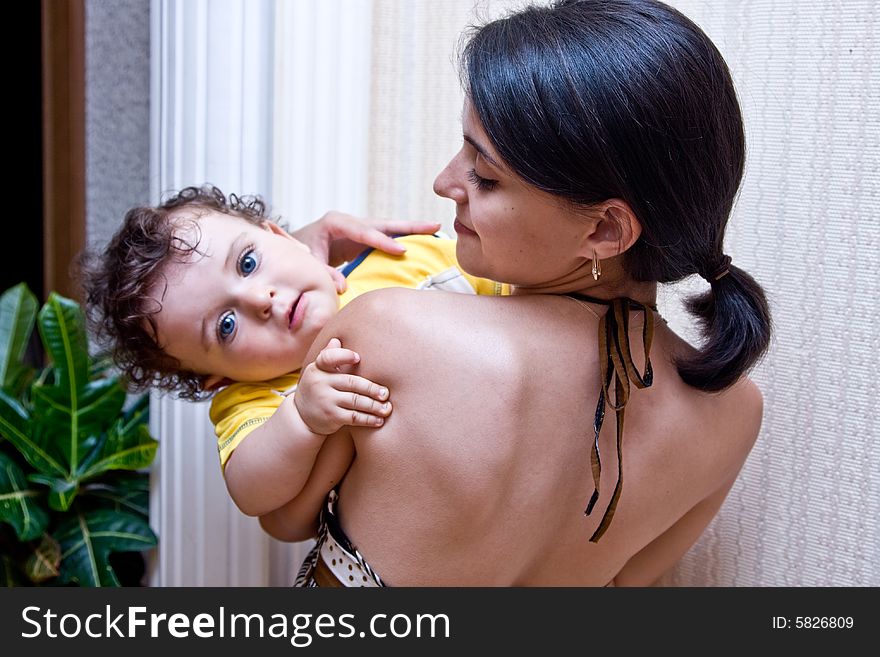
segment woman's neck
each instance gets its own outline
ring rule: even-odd
[[[525,286],[513,285],[511,294],[516,295],[547,294],[560,294],[577,293],[605,300],[626,297],[643,304],[656,304],[657,282],[636,282],[618,266],[610,261],[607,264],[603,263],[603,272],[596,281],[592,275],[592,267],[589,260],[586,264],[562,278],[542,284]]]

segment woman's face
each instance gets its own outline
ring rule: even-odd
[[[471,274],[524,287],[543,287],[569,283],[582,272],[590,253],[583,254],[589,222],[586,217],[574,214],[561,200],[526,183],[513,173],[497,154],[469,103],[465,101],[463,116],[463,146],[437,177],[434,184],[434,192],[456,202],[457,257],[461,266]]]

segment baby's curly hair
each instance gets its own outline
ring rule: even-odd
[[[171,392],[184,399],[199,400],[211,395],[201,389],[201,375],[181,368],[179,361],[164,352],[156,340],[155,316],[162,306],[147,294],[160,278],[167,263],[198,252],[200,237],[196,223],[195,239],[190,243],[175,232],[179,227],[172,219],[183,210],[216,211],[258,224],[268,220],[265,202],[258,196],[227,196],[213,184],[185,187],[157,206],[134,207],[126,213],[123,224],[101,253],[85,252],[80,260],[80,274],[90,326],[99,343],[107,346],[114,362],[135,391],[152,387]]]

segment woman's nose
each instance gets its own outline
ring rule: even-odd
[[[456,166],[459,157],[457,154],[436,177],[433,186],[433,191],[439,196],[451,199],[458,204],[464,203],[467,199],[467,191],[464,186],[465,179],[460,166]]]

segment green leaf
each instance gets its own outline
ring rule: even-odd
[[[65,477],[56,477],[40,474],[33,474],[28,476],[28,480],[33,482],[42,484],[49,487],[48,498],[49,507],[54,510],[59,511],[68,511],[78,492],[79,488],[79,482],[75,479],[69,479]]]
[[[42,502],[44,496],[44,492],[29,486],[22,470],[8,455],[0,452],[0,521],[9,523],[14,529],[19,540],[24,541],[32,540],[44,532],[49,520],[49,516]]]
[[[149,406],[149,395],[143,395],[134,402],[113,425],[96,448],[82,464],[80,478],[87,479],[109,470],[136,470],[147,467],[154,460],[158,442],[152,438],[146,425]]]
[[[61,559],[61,549],[59,543],[48,534],[44,534],[39,544],[34,547],[33,551],[26,561],[24,567],[25,573],[32,583],[40,583],[58,576]]]
[[[33,329],[37,306],[37,299],[23,282],[3,292],[0,298],[0,388],[11,392],[14,396],[18,394],[18,389],[29,368],[23,364],[25,354]]]
[[[60,452],[59,457],[63,458],[66,472],[72,477],[81,469],[82,462],[98,441],[98,436],[113,425],[125,402],[125,391],[116,377],[89,382],[77,390],[69,390],[63,385],[36,384],[32,386],[34,426],[33,431],[37,437],[52,436]]]
[[[91,508],[100,508],[134,512],[148,519],[149,515],[149,496],[150,486],[148,473],[118,471],[106,474],[98,482],[85,485],[81,490],[79,498],[84,506]]]
[[[157,539],[145,520],[133,514],[102,510],[72,514],[53,534],[60,544],[62,551],[61,573],[59,577],[59,583],[75,582],[82,586],[119,586],[119,581],[109,561],[109,555],[114,552],[143,551],[156,545]]]
[[[28,412],[19,402],[0,390],[0,434],[16,447],[25,459],[40,472],[64,476],[67,470],[52,448],[52,435],[33,435],[31,419]]]
[[[158,441],[152,438],[145,424],[126,424],[120,421],[111,428],[98,450],[98,458],[80,475],[80,479],[87,479],[108,470],[137,470],[148,466],[154,459],[158,446]]]
[[[57,384],[74,395],[88,382],[89,360],[84,314],[78,304],[74,301],[52,292],[38,314],[38,325],[41,338],[55,370]],[[76,409],[79,404],[73,398],[72,405]]]

